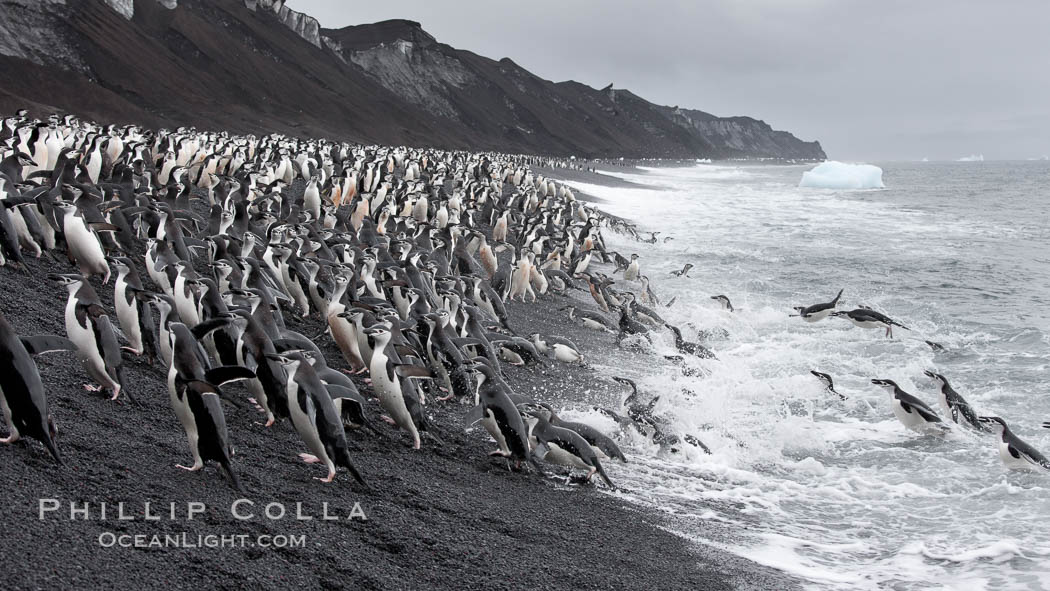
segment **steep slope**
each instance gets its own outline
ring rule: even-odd
[[[805,142],[748,117],[719,118],[703,112],[655,105],[627,91],[609,88],[598,90],[573,81],[554,83],[534,75],[506,58],[497,61],[440,43],[413,21],[400,20],[324,30],[314,18],[287,8],[281,0],[1,0],[0,5],[0,65],[8,75],[0,93],[0,111],[9,112],[26,105],[39,117],[58,109],[105,121],[131,121],[151,125],[190,125],[244,132],[270,131],[375,142],[596,157],[825,158],[818,142]]]

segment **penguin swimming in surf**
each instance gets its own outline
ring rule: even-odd
[[[893,334],[892,330],[895,326],[905,330],[911,330],[911,329],[879,312],[865,308],[858,308],[850,311],[835,311],[830,314],[834,317],[844,317],[851,321],[854,325],[861,328],[872,329],[881,328],[885,329],[885,336],[892,338]]]
[[[797,307],[793,308],[799,313],[791,316],[796,316],[800,317],[807,322],[817,322],[826,318],[831,315],[838,303],[844,290],[840,290],[832,301],[824,303],[816,304],[804,307]]]
[[[947,379],[941,374],[926,370],[923,374],[940,384],[941,404],[944,411],[955,423],[963,425],[979,431],[988,432],[988,425],[982,422],[974,409],[949,383]]]
[[[979,420],[988,426],[990,431],[999,434],[1000,438],[998,447],[1001,460],[1008,469],[1015,470],[1045,472],[1050,470],[1050,460],[1041,453],[1015,435],[1002,418],[995,416],[982,416]]]
[[[823,384],[828,392],[835,394],[840,397],[841,400],[847,400],[846,396],[836,391],[834,385],[832,377],[828,374],[812,370],[809,372],[816,377]]]
[[[893,380],[885,379],[874,379],[870,382],[887,390],[891,395],[891,407],[896,418],[908,429],[925,434],[944,434],[949,428],[930,406],[916,397],[902,390]]]

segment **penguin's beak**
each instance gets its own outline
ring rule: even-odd
[[[937,378],[937,374],[933,373],[934,372],[928,370],[924,370],[924,375],[932,379],[936,379]]]

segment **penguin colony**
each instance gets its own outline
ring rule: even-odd
[[[24,256],[64,256],[71,272],[49,276],[69,294],[63,314],[67,335],[19,335],[16,326],[0,314],[0,396],[10,443],[26,437],[38,440],[61,463],[56,427],[33,356],[58,351],[74,352],[90,382],[85,388],[134,405],[139,392],[124,381],[122,362],[126,355],[141,356],[165,373],[171,406],[184,430],[193,463],[176,468],[199,472],[209,460],[221,466],[235,489],[242,490],[225,412],[257,412],[267,429],[290,423],[303,441],[302,461],[322,465],[329,483],[343,467],[361,487],[367,479],[353,464],[347,433],[390,437],[372,418],[378,411],[414,450],[440,438],[430,432],[425,405],[462,403],[467,424],[480,423],[498,445],[491,455],[506,458],[508,468],[545,471],[541,463],[581,470],[580,483],[596,476],[613,487],[601,459],[628,461],[612,439],[587,424],[563,421],[549,404],[516,394],[501,365],[585,364],[580,348],[564,337],[534,333],[524,339],[512,327],[504,304],[510,299],[534,304],[549,293],[588,292],[601,312],[563,307],[569,321],[624,338],[650,340],[655,330],[668,329],[678,353],[668,360],[714,359],[715,353],[662,319],[654,307],[663,306],[642,271],[637,253],[628,258],[604,247],[603,226],[655,244],[657,231],[644,238],[633,226],[578,202],[570,190],[530,171],[530,157],[362,145],[278,136],[239,136],[180,128],[174,131],[98,125],[67,116],[33,121],[24,111],[3,120],[0,157],[0,265],[24,270]],[[942,375],[928,374],[941,383],[943,404],[953,422],[1000,436],[1000,455],[1010,468],[1050,469],[1050,461],[1015,436],[1000,417],[979,417]],[[630,390],[621,412],[598,407],[625,431],[633,430],[674,452],[684,443],[711,453],[696,436],[675,434],[668,419],[653,412],[659,395],[643,402],[633,380],[615,378]],[[948,427],[933,409],[889,380],[872,381],[891,392],[894,413],[909,429],[942,433]],[[909,329],[883,314],[863,307],[847,312],[835,310],[842,293],[830,302],[795,309],[807,323],[842,316],[862,328]],[[641,284],[637,292],[621,290],[593,263],[612,264],[625,280]],[[342,367],[330,367],[314,341],[329,338],[343,355]],[[296,317],[320,317],[327,328],[320,335],[294,331]],[[237,404],[222,388],[241,381],[252,406]],[[106,309],[95,290],[113,289],[113,308]],[[737,311],[726,295],[711,296],[728,312]],[[812,372],[836,395],[831,375]],[[287,189],[296,181],[306,184],[301,195]],[[672,275],[688,276],[690,265]]]
[[[133,126],[102,126],[65,115],[35,121],[24,111],[4,119],[0,155],[0,262],[9,274],[24,270],[27,255],[68,261],[68,272],[48,276],[67,296],[63,312],[66,335],[19,335],[17,318],[0,318],[0,392],[9,443],[25,438],[37,439],[61,463],[56,424],[33,356],[58,351],[74,352],[88,381],[85,388],[118,403],[136,404],[142,393],[124,379],[123,361],[137,355],[165,374],[171,406],[183,428],[192,461],[176,467],[195,472],[214,461],[240,490],[234,447],[238,435],[227,429],[226,412],[255,412],[266,429],[293,427],[305,446],[301,459],[324,467],[322,481],[331,482],[342,468],[362,487],[367,479],[354,465],[346,435],[395,437],[374,419],[379,414],[414,450],[439,439],[429,428],[425,405],[461,404],[468,424],[479,423],[490,433],[509,468],[545,471],[541,463],[582,470],[581,482],[596,476],[612,487],[601,459],[627,460],[613,440],[588,425],[562,421],[552,406],[515,393],[502,364],[548,366],[551,362],[584,364],[584,356],[570,340],[553,335],[518,336],[504,306],[509,299],[533,304],[548,294],[582,289],[581,279],[623,312],[619,324],[602,318],[602,329],[630,334],[646,331],[635,317],[658,318],[655,312],[613,290],[606,276],[588,273],[591,260],[610,262],[600,230],[611,221],[575,198],[570,190],[530,171],[531,157],[359,145],[278,136],[238,136],[185,129],[152,131]],[[331,367],[315,342],[329,338],[342,354],[342,363]],[[298,318],[311,316],[323,320],[322,334],[297,333]],[[104,306],[98,290],[113,290],[113,307]],[[238,381],[248,395],[226,392]]]

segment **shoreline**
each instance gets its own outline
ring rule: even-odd
[[[57,467],[39,444],[0,446],[6,502],[0,512],[0,523],[6,532],[25,532],[2,537],[0,550],[7,559],[9,578],[24,589],[60,586],[139,588],[165,583],[175,585],[323,588],[534,588],[538,587],[720,589],[793,587],[795,579],[724,551],[698,545],[667,529],[667,516],[589,487],[569,486],[535,474],[508,472],[503,461],[486,456],[493,446],[483,429],[462,430],[466,406],[430,402],[425,409],[443,445],[428,441],[420,452],[404,447],[398,434],[382,427],[393,439],[348,431],[352,458],[369,482],[369,490],[359,489],[342,471],[332,485],[315,481],[324,472],[297,459],[304,446],[287,420],[266,430],[239,385],[226,392],[242,406],[225,406],[236,467],[249,493],[237,494],[215,466],[193,474],[174,468],[190,458],[184,434],[169,403],[163,370],[126,355],[127,386],[143,405],[114,403],[80,388],[86,377],[71,353],[54,353],[37,359],[55,418],[66,465]],[[45,256],[28,260],[28,274],[0,267],[2,310],[20,334],[65,334],[61,311],[67,296],[46,279],[47,272],[69,272],[68,263]],[[543,370],[506,367],[515,390],[560,405],[619,401],[619,387],[583,368],[558,364]],[[573,298],[548,294],[537,305],[508,304],[511,323],[520,333],[558,334],[574,340],[587,356],[598,356],[614,339],[567,323],[559,309]],[[99,535],[187,535],[305,536],[305,547],[165,548],[101,547]],[[137,517],[148,501],[164,509],[175,502],[178,520],[71,520],[61,509],[39,520],[40,498],[59,500],[60,507],[124,503]],[[313,519],[236,519],[228,509],[241,496],[253,500],[257,511],[274,502],[291,512],[298,502]],[[346,517],[358,502],[368,519],[322,520],[325,502],[329,512]],[[318,334],[322,325],[316,316],[289,324],[305,334]],[[342,358],[329,337],[317,342],[334,367]],[[104,305],[112,309],[112,286],[93,281]],[[190,520],[181,513],[188,503],[203,503],[206,511]],[[606,462],[614,482],[620,465]]]

